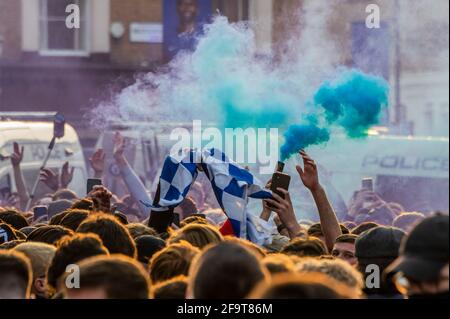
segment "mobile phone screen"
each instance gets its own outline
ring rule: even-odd
[[[93,179],[91,178],[87,180],[87,194],[88,194],[92,191],[95,186],[99,186],[102,185],[102,180],[100,179]]]
[[[364,178],[361,183],[362,189],[370,191],[373,191],[373,179],[371,178]]]

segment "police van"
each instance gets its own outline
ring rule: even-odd
[[[321,172],[321,178],[326,187],[329,194],[338,194],[344,202],[348,203],[356,190],[360,190],[362,179],[369,177],[373,179],[373,188],[386,202],[398,202],[408,211],[416,211],[429,212],[438,210],[448,212],[449,206],[449,139],[444,137],[428,137],[396,136],[373,134],[366,138],[353,140],[342,137],[338,137],[323,146],[312,147],[309,151],[310,155],[315,159]]]
[[[20,146],[24,146],[24,156],[21,165],[22,170],[27,187],[30,192],[31,190],[47,153],[49,144],[53,136],[53,124],[52,120],[55,113],[41,113],[37,112],[17,113],[0,113],[0,189],[4,192],[15,192],[16,190],[13,172],[9,156],[13,150],[13,143],[18,142]],[[74,128],[68,124],[65,124],[65,136],[57,140],[46,167],[58,172],[67,160],[71,167],[75,168],[73,180],[68,186],[80,196],[85,195],[86,187],[87,170],[82,148],[77,134]],[[36,198],[44,194],[53,192],[40,182],[36,194]]]

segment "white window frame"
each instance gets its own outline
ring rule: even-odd
[[[48,4],[47,0],[40,0],[39,5],[39,23],[40,33],[39,50],[39,54],[43,56],[62,56],[85,57],[89,56],[90,52],[90,46],[91,34],[90,30],[91,24],[91,0],[84,0],[85,2],[84,10],[82,9],[81,15],[84,16],[84,30],[79,32],[84,32],[82,37],[84,44],[84,49],[80,50],[48,49],[48,33],[47,4]],[[80,0],[73,0],[73,4],[78,4]]]

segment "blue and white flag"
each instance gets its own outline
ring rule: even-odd
[[[253,223],[251,218],[247,217],[247,204],[249,198],[265,199],[273,197],[252,174],[232,161],[222,152],[216,149],[199,151],[191,150],[168,156],[165,160],[159,182],[159,200],[155,200],[154,205],[145,204],[155,211],[164,211],[177,206],[183,201],[197,177],[200,170],[204,172],[210,181],[218,202],[229,219],[223,226],[221,232],[225,235],[233,234],[238,237],[250,239],[257,242],[261,241],[254,231],[247,234],[247,223]],[[251,227],[253,231],[256,227]]]

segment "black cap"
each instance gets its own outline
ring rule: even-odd
[[[418,282],[425,282],[432,281],[438,278],[441,270],[449,261],[449,216],[440,214],[425,219],[416,226],[402,244],[400,251],[400,257],[396,260],[388,267],[387,272],[390,273],[402,272],[408,278]]]
[[[400,245],[405,233],[401,230],[399,228],[379,226],[362,233],[355,243],[355,255],[359,258],[394,258],[398,257]]]

